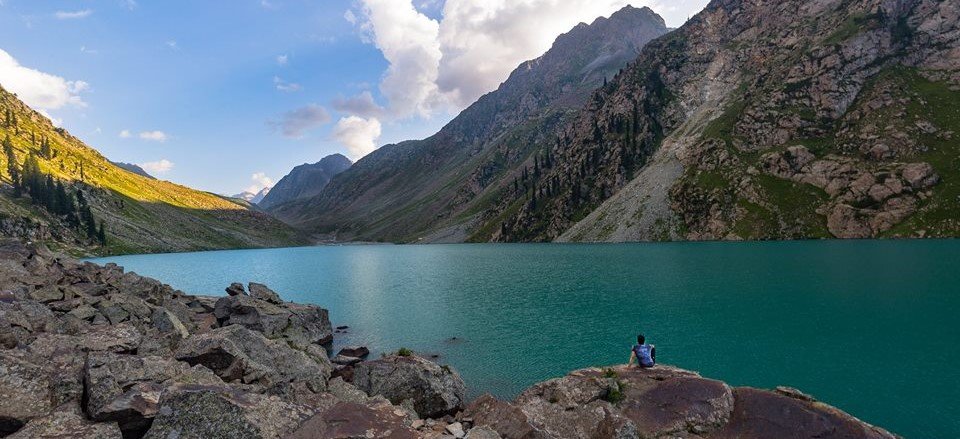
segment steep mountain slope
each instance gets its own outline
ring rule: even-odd
[[[315,164],[306,164],[295,167],[290,173],[282,178],[257,204],[264,209],[269,209],[292,201],[309,198],[316,195],[337,175],[347,170],[353,164],[351,160],[339,153],[325,157]]]
[[[15,166],[11,168],[6,152],[0,156],[0,234],[44,241],[55,247],[75,253],[94,253],[98,254],[175,251],[289,245],[306,243],[301,235],[268,215],[252,211],[223,197],[135,174],[117,166],[64,130],[53,126],[47,118],[29,108],[14,95],[0,88],[0,109],[4,117],[0,124],[0,140],[9,138]],[[98,245],[63,217],[33,203],[26,193],[17,196],[12,186],[11,171],[22,173],[28,159],[36,161],[40,171],[54,181],[64,183],[69,200],[82,199],[88,203],[97,224],[105,226],[106,246]]]
[[[408,241],[464,241],[477,226],[481,214],[497,206],[498,200],[528,164],[532,167],[545,144],[555,141],[555,128],[563,125],[587,102],[593,90],[602,85],[635,57],[647,42],[668,32],[663,20],[648,8],[639,9],[627,7],[608,18],[600,18],[590,25],[582,24],[557,39],[553,47],[542,57],[522,64],[499,89],[481,98],[435,135],[427,139],[386,146],[359,161],[349,170],[338,176],[318,195],[307,200],[275,207],[272,211],[285,221],[313,231],[334,232],[341,239]]]
[[[561,131],[560,139],[546,154],[552,166],[538,171],[538,177],[504,197],[496,209],[486,212],[477,240],[522,241],[566,240],[609,241],[664,239],[782,239],[828,237],[851,238],[886,236],[960,236],[960,175],[956,162],[960,149],[954,133],[960,128],[960,6],[955,2],[927,0],[864,0],[772,1],[716,0],[680,29],[648,45],[635,63],[595,93],[588,107]]]

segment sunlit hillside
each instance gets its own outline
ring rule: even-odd
[[[0,141],[10,136],[16,163],[20,166],[31,154],[37,157],[41,171],[66,184],[69,192],[82,190],[88,199],[95,217],[106,225],[107,244],[103,246],[92,244],[80,233],[60,218],[32,204],[28,196],[15,197],[9,164],[5,154],[0,154],[0,179],[4,186],[0,196],[0,227],[5,234],[20,235],[49,242],[75,252],[110,253],[186,251],[192,250],[290,245],[304,243],[301,235],[271,217],[232,200],[165,181],[150,179],[125,170],[115,165],[102,155],[21,102],[15,95],[0,88]]]

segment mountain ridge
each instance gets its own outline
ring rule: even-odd
[[[542,143],[546,131],[532,127],[559,125],[585,103],[590,92],[615,74],[650,40],[667,32],[663,20],[648,8],[640,9],[624,8],[607,19],[595,21],[595,26],[581,25],[558,37],[553,47],[542,56],[520,65],[496,91],[486,94],[433,136],[421,141],[409,141],[383,147],[360,160],[348,171],[338,176],[318,195],[305,201],[283,205],[270,211],[286,222],[313,232],[333,233],[340,239],[418,241],[429,231],[450,228],[453,241],[463,241],[474,211],[485,210],[499,188],[491,187],[500,177],[517,173],[521,164],[532,159],[534,145]]]
[[[333,154],[322,159],[318,162],[313,164],[306,163],[295,167],[274,186],[257,204],[266,209],[272,208],[282,204],[313,196],[320,192],[335,176],[345,171],[354,163],[342,154]]]

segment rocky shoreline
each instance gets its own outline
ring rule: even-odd
[[[470,439],[623,438],[887,438],[897,437],[792,389],[765,390],[738,388],[674,367],[585,369],[534,385],[509,402],[486,395],[468,403],[465,384],[456,371],[404,350],[365,362],[370,351],[361,347],[343,349],[330,361],[327,347],[335,334],[325,308],[286,302],[263,284],[232,284],[223,298],[192,296],[109,263],[105,266],[80,262],[16,240],[1,240],[0,245],[0,437],[21,438],[466,438]]]

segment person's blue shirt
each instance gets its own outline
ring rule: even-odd
[[[655,364],[655,358],[654,349],[652,345],[646,344],[638,344],[633,347],[633,352],[635,355],[640,366],[645,367],[653,367]]]

